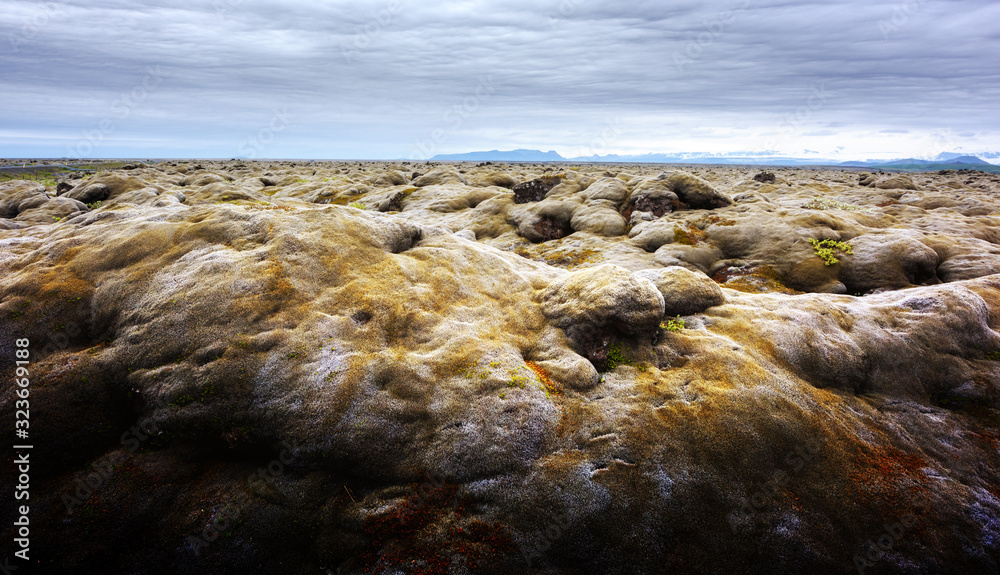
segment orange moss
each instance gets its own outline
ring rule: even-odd
[[[527,361],[526,365],[534,371],[545,388],[547,390],[552,394],[559,395],[563,393],[563,388],[552,380],[548,371],[531,361]]]
[[[929,467],[929,463],[922,457],[890,446],[865,446],[862,453],[855,457],[853,464],[854,469],[848,476],[850,480],[879,501],[890,508],[895,517],[911,513],[919,517],[923,516],[925,507],[930,498],[930,491],[927,478],[922,469]]]

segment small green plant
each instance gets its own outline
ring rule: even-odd
[[[178,396],[174,401],[168,403],[168,406],[175,407],[183,407],[188,405],[194,402],[195,400],[192,396],[185,394]]]
[[[679,315],[675,318],[669,319],[667,321],[660,324],[660,328],[669,331],[674,332],[678,332],[685,329],[685,322]]]
[[[198,401],[204,402],[216,393],[216,388],[210,381],[206,381],[203,389]]]
[[[88,209],[92,209],[91,210],[99,208],[101,205],[101,201],[97,201],[87,204]]]
[[[59,217],[53,216],[53,220],[57,222],[63,220],[61,219],[65,219],[63,217]]]
[[[629,365],[631,362],[624,356],[624,347],[620,344],[617,343],[610,346],[606,363],[606,370],[609,371],[613,370],[620,365]]]
[[[517,387],[523,389],[526,383],[530,383],[529,378],[525,376],[520,374],[517,370],[513,369],[508,369],[509,374],[510,378],[507,383],[507,386],[510,388]]]
[[[987,360],[996,361],[1000,361],[1000,351],[994,351],[986,354],[985,357]]]
[[[826,266],[831,266],[839,262],[835,255],[834,249],[838,249],[842,252],[848,254],[852,254],[852,248],[848,243],[828,239],[819,241],[810,237],[809,242],[814,248],[817,254],[824,262]]]
[[[349,206],[357,209],[366,210],[366,206],[358,202],[350,202]]]

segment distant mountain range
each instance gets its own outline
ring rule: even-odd
[[[436,161],[461,161],[474,162],[493,161],[516,162],[550,162],[567,161],[555,151],[542,152],[537,150],[518,149],[509,151],[500,151],[496,150],[475,152],[460,154],[443,154],[434,156],[431,160]]]
[[[932,166],[942,164],[957,164],[980,165],[993,166],[988,162],[983,160],[975,156],[960,156],[956,155],[952,158],[929,160],[910,158],[885,161],[845,162],[838,164],[844,166],[873,167],[887,167],[904,166],[923,165]]]
[[[994,165],[978,157],[1000,158],[1000,152],[987,152],[976,155],[965,155],[957,153],[941,153],[932,160],[911,158],[888,160],[873,160],[842,162],[835,160],[819,158],[805,158],[782,156],[773,151],[721,153],[685,153],[626,155],[611,154],[566,158],[554,151],[543,152],[538,150],[519,149],[508,151],[491,150],[457,154],[443,154],[432,157],[430,161],[483,162],[488,161],[511,162],[570,162],[625,163],[702,164],[793,166],[835,166],[883,169],[898,171],[921,171],[947,169],[976,169],[1000,174],[1000,165]]]

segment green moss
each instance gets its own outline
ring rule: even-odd
[[[351,207],[362,210],[366,210],[367,208],[366,206],[358,202],[352,202],[348,204],[350,208]]]
[[[675,318],[666,320],[668,321],[660,323],[660,328],[669,331],[674,332],[678,332],[685,329],[685,323],[683,319],[679,315]]]
[[[610,346],[605,366],[607,371],[613,370],[620,365],[629,365],[632,363],[624,356],[624,348],[619,342]]]
[[[839,262],[835,255],[834,249],[838,249],[844,253],[848,254],[852,254],[852,247],[846,243],[828,239],[819,241],[810,237],[809,242],[814,248],[818,256],[823,259],[826,266],[832,266]]]
[[[993,351],[995,352],[990,352],[985,355],[986,360],[996,361],[1000,361],[1000,351]]]

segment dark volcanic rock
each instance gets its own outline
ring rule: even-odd
[[[560,179],[555,177],[545,176],[547,177],[532,180],[527,182],[520,183],[513,187],[515,199],[515,203],[521,204],[541,201],[551,189],[560,183]]]

